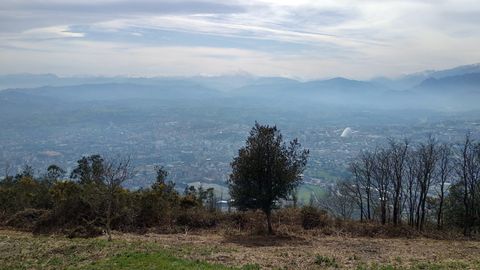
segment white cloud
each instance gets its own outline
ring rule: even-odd
[[[50,26],[52,27],[36,28],[32,29],[22,32],[22,37],[26,39],[40,39],[61,38],[80,38],[85,36],[85,34],[80,32],[72,32],[69,28],[68,26]]]
[[[85,73],[155,75],[178,74],[221,73],[242,70],[261,75],[286,75],[300,77],[326,77],[335,75],[362,78],[383,74],[390,75],[417,71],[426,68],[440,68],[480,61],[480,53],[477,48],[480,43],[480,2],[471,0],[405,1],[355,0],[335,1],[331,0],[315,1],[258,0],[245,3],[217,1],[163,1],[141,0],[137,2],[106,0],[90,2],[75,0],[20,1],[6,0],[0,4],[1,24],[7,26],[5,31],[0,30],[0,54],[3,64],[0,73],[22,72]],[[157,44],[155,40],[149,40],[148,31],[183,33],[182,39],[171,36],[168,44]],[[256,41],[277,42],[279,48],[267,51],[237,42],[228,43],[228,39],[246,39],[252,44]],[[222,41],[205,45],[194,43],[198,35],[222,37]],[[282,45],[289,48],[288,53],[281,49]],[[122,34],[131,38],[121,38]],[[31,40],[38,41],[32,45]]]

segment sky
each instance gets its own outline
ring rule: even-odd
[[[179,0],[0,0],[0,74],[29,73],[52,73],[62,76],[178,76],[240,74],[246,73],[261,76],[280,76],[303,79],[327,78],[340,76],[356,79],[364,79],[380,76],[394,77],[429,69],[441,69],[480,62],[480,0],[325,0],[310,1],[300,0],[257,0],[251,1]]]

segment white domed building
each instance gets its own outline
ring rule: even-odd
[[[347,138],[345,137],[350,137],[353,132],[353,131],[350,127],[346,127],[341,134],[340,137]]]

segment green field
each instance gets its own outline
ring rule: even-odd
[[[258,267],[254,265],[249,265],[239,268],[229,267],[218,264],[212,264],[200,261],[196,261],[177,258],[167,252],[163,251],[162,252],[146,253],[137,252],[135,253],[131,253],[127,252],[116,256],[112,258],[93,263],[83,268],[84,269],[100,270],[107,269],[148,269],[171,270],[187,270],[191,269],[204,270],[231,270],[236,269],[249,270],[258,269]]]
[[[319,199],[325,196],[326,192],[323,188],[317,185],[307,184],[303,184],[299,187],[298,192],[298,199],[299,203],[304,204],[308,204],[310,201],[311,196],[315,196]]]

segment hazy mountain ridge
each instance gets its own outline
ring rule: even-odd
[[[370,80],[372,81],[393,89],[398,90],[404,90],[414,88],[420,85],[424,81],[432,78],[439,79],[447,77],[458,76],[468,74],[476,73],[480,73],[480,63],[476,63],[478,64],[465,65],[443,70],[427,70],[406,75],[395,78],[380,77]]]
[[[472,73],[450,76],[438,78],[430,78],[425,80],[415,88],[417,89],[421,89],[433,91],[449,91],[453,94],[468,91],[480,91],[480,72],[476,73]]]
[[[480,96],[478,74],[467,74],[423,81],[419,86],[403,91],[397,91],[373,82],[338,78],[305,82],[281,77],[251,77],[243,74],[224,77],[160,78],[114,78],[124,82],[88,82],[74,85],[8,89],[0,92],[0,121],[4,127],[0,138],[5,148],[4,153],[16,153],[17,164],[30,163],[44,166],[43,162],[61,164],[71,169],[71,165],[79,156],[97,153],[125,152],[137,156],[141,166],[158,163],[168,164],[172,169],[172,177],[186,183],[197,181],[223,183],[231,156],[242,141],[247,128],[256,121],[275,124],[285,128],[289,135],[298,137],[313,149],[315,167],[307,173],[309,177],[318,178],[326,174],[341,177],[343,163],[355,149],[362,149],[369,143],[382,136],[393,134],[399,129],[401,134],[429,132],[439,133],[445,136],[455,136],[474,124],[464,123],[469,119],[478,120]],[[346,126],[359,131],[362,135],[350,141],[345,141],[339,136]],[[448,119],[455,128],[444,133],[438,131],[445,128],[429,124]],[[57,151],[64,156],[45,158],[44,151]],[[420,123],[429,123],[428,130],[418,129],[409,126]],[[458,91],[459,85],[469,85],[468,90]],[[325,140],[332,142],[332,146],[321,144]],[[139,175],[137,179],[152,179]],[[148,167],[141,173],[148,174]],[[338,146],[344,147],[342,151],[338,151]]]
[[[294,79],[282,77],[258,77],[250,74],[244,73],[216,76],[198,76],[186,77],[182,76],[162,77],[139,77],[117,76],[110,77],[98,76],[88,76],[60,77],[54,74],[34,74],[24,73],[22,74],[16,74],[0,75],[0,89],[17,88],[35,88],[45,86],[70,86],[82,84],[130,83],[144,85],[155,85],[167,82],[173,82],[188,81],[210,88],[217,90],[226,91],[237,89],[253,85],[301,83]],[[306,81],[305,84],[329,84],[333,83],[347,85],[371,84],[388,89],[399,90],[400,85],[401,90],[405,90],[416,87],[429,78],[441,79],[442,78],[475,73],[480,73],[480,63],[477,64],[465,65],[443,70],[430,70],[409,74],[396,78],[378,77],[371,80],[363,81],[356,80],[340,77],[330,79]]]
[[[55,85],[67,82],[73,83],[80,78],[60,78],[54,75],[33,75],[27,82],[37,82],[43,80],[54,85],[33,88],[25,88],[7,89],[0,92],[0,99],[2,103],[6,102],[5,98],[14,93],[23,94],[15,96],[15,102],[19,105],[48,107],[49,98],[54,105],[60,101],[78,103],[91,101],[102,102],[121,102],[136,104],[140,101],[152,103],[157,100],[180,102],[199,102],[203,104],[228,106],[234,104],[241,106],[251,103],[282,108],[325,105],[385,109],[478,110],[478,104],[474,101],[480,99],[480,71],[480,65],[476,64],[442,71],[429,71],[417,76],[430,76],[414,86],[403,91],[398,91],[378,81],[359,81],[339,77],[326,80],[317,80],[304,82],[281,77],[256,77],[243,74],[212,77],[174,77],[140,78],[115,77],[111,78],[86,78],[83,83],[68,85]],[[2,76],[0,85],[13,84],[21,78],[31,75],[17,75]],[[404,80],[410,80],[413,75],[404,76]]]
[[[175,80],[171,80],[153,85],[149,85],[133,83],[114,83],[92,84],[84,84],[69,86],[46,86],[37,88],[17,89],[9,89],[2,91],[8,93],[17,92],[37,96],[55,98],[72,101],[107,100],[140,99],[169,99],[188,98],[192,99],[199,98],[201,99],[219,95],[218,91],[204,87],[198,84],[189,81]]]

